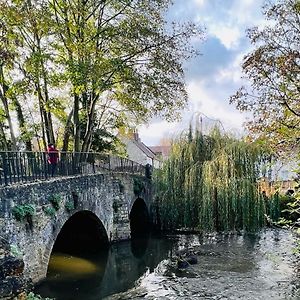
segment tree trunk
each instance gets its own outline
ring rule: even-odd
[[[47,126],[46,131],[48,132],[49,140],[50,143],[55,144],[55,140],[53,126],[51,111],[48,109],[46,109]],[[43,76],[44,93],[45,97],[45,105],[46,107],[48,103],[49,105],[49,94],[48,89],[47,76],[44,64],[44,62],[42,59],[41,64],[41,65]],[[39,46],[40,48],[40,45]]]
[[[16,151],[17,149],[16,140],[15,136],[12,122],[9,109],[8,100],[6,96],[6,93],[8,89],[8,87],[5,83],[3,70],[3,66],[1,66],[0,69],[0,80],[2,87],[2,92],[0,89],[0,97],[3,104],[6,118],[8,122],[11,139],[11,146],[12,150]]]
[[[13,99],[13,103],[15,107],[17,113],[18,123],[19,121],[19,126],[21,134],[22,139],[26,133],[26,122],[23,113],[22,108],[17,98],[16,97]],[[30,139],[26,138],[25,141],[26,150],[28,151],[32,151],[32,144]]]
[[[69,140],[70,136],[72,132],[71,128],[72,124],[72,117],[74,114],[72,109],[71,112],[70,112],[66,123],[65,130],[64,134],[63,143],[62,151],[65,152],[68,150]]]
[[[45,119],[45,115],[46,113],[44,109],[43,102],[43,98],[41,93],[41,89],[40,88],[39,83],[36,83],[36,88],[38,99],[40,113],[41,121],[41,125],[42,135],[43,145],[46,152],[47,146],[47,141],[49,141],[47,134],[47,129],[46,131],[47,126],[46,124],[47,120]]]
[[[88,152],[90,149],[91,142],[93,135],[93,130],[95,114],[95,107],[98,97],[96,97],[91,101],[89,112],[87,116],[87,122],[86,129],[83,141],[82,150],[82,152]]]
[[[5,151],[9,150],[8,144],[7,141],[3,127],[5,125],[2,123],[0,123],[0,137],[3,141],[3,142],[5,149],[0,149],[3,150],[7,150]]]
[[[79,96],[75,94],[74,97],[74,105],[73,114],[74,132],[74,152],[80,152],[80,130],[79,111]]]
[[[47,104],[49,104],[49,96],[48,89],[47,76],[44,64],[44,60],[42,58],[40,61],[41,72],[42,71],[43,88],[41,88],[40,81],[40,78],[36,79],[40,82],[38,83],[41,95],[43,91],[43,95],[42,99],[45,100],[41,103],[44,117],[45,124],[45,128],[47,139],[47,143],[55,143],[54,132],[53,128],[51,112],[50,111],[48,107],[47,109]],[[39,37],[36,27],[35,30],[35,40],[37,44],[37,50],[38,54],[42,55],[40,36]]]

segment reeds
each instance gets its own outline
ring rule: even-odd
[[[257,182],[262,164],[268,157],[265,151],[256,144],[238,140],[226,134],[222,134],[216,127],[209,135],[203,135],[197,130],[193,135],[191,131],[173,142],[170,156],[161,169],[155,172],[154,177],[156,189],[156,196],[158,208],[156,210],[162,229],[168,230],[181,228],[196,229],[203,231],[220,231],[239,230],[254,231],[265,225],[266,199],[260,192],[257,186]],[[276,201],[268,200],[276,216],[278,209],[278,202]]]

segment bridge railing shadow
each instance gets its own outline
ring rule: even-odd
[[[84,174],[91,174],[111,172],[120,173],[129,173],[137,175],[145,176],[147,175],[148,167],[125,158],[107,154],[91,152],[59,152],[59,157],[58,162],[54,166],[49,163],[48,152],[34,152],[24,151],[20,152],[12,151],[0,151],[0,186],[5,186],[20,183],[32,182],[42,180],[46,180],[53,177],[63,177]]]

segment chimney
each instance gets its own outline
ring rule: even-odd
[[[137,130],[134,130],[133,137],[135,141],[140,142],[140,140],[139,135]]]

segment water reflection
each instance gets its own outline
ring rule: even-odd
[[[153,271],[160,261],[168,257],[171,248],[175,241],[171,239],[162,239],[159,237],[149,237],[144,238],[135,238],[131,241],[127,241],[114,244],[106,251],[104,250],[96,255],[94,254],[87,254],[83,257],[72,256],[59,253],[53,253],[50,261],[47,278],[37,286],[36,292],[45,297],[52,297],[58,300],[100,299],[108,295],[125,291],[133,287],[136,281],[144,274],[148,271]]]
[[[134,257],[138,258],[142,258],[145,254],[148,247],[149,235],[145,237],[133,238],[131,241],[131,251],[134,256]]]
[[[294,267],[292,259],[293,241],[289,232],[268,230],[259,234],[241,235],[221,234],[178,236],[172,236],[163,238],[153,237],[146,239],[139,239],[113,244],[107,252],[99,253],[95,256],[65,258],[60,254],[53,258],[49,270],[48,278],[40,284],[36,291],[45,297],[54,297],[59,300],[73,300],[82,299],[86,300],[115,299],[163,299],[247,299],[255,300],[276,299],[300,299],[300,294],[299,290],[300,280],[295,277]],[[191,248],[196,252],[199,264],[191,266],[185,270],[178,270],[174,261],[169,258],[176,256],[180,251]]]
[[[108,250],[103,250],[101,253],[88,255],[86,254],[82,257],[73,256],[61,253],[53,253],[50,259],[47,276],[46,280],[42,281],[37,287],[37,292],[46,297],[54,298],[58,300],[85,299],[83,298],[92,299],[97,299],[96,296],[100,293],[99,285],[102,281],[105,273],[105,269],[108,259]]]
[[[49,268],[50,272],[48,274],[49,277],[53,277],[55,278],[57,274],[66,274],[63,276],[77,277],[78,275],[83,276],[99,272],[99,268],[96,264],[89,260],[78,257],[68,255],[61,253],[56,253],[51,256],[49,263]],[[55,273],[52,276],[51,272]]]

